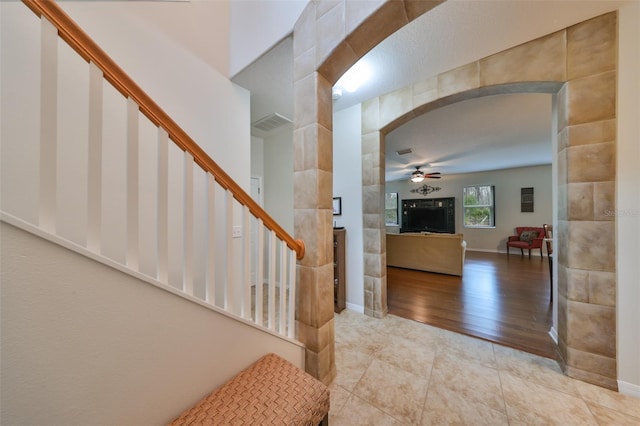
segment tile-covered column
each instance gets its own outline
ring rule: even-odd
[[[294,155],[294,225],[296,238],[302,239],[305,243],[306,251],[305,256],[298,264],[298,302],[297,319],[298,329],[297,338],[306,345],[306,368],[308,372],[326,383],[330,383],[335,375],[333,307],[333,274],[332,147],[331,123],[321,120],[302,125],[305,120],[297,120],[293,135]],[[313,73],[295,83],[295,96],[297,100],[303,100],[305,105],[309,103],[309,99],[322,98],[318,93],[324,91],[331,91],[330,85],[318,73]],[[327,107],[318,101],[314,108],[300,107],[296,107],[296,115],[312,114],[315,109],[317,115],[323,116],[321,111]]]
[[[414,108],[414,87],[407,87],[376,98],[371,99],[362,104],[362,122],[361,126],[362,140],[362,175],[363,209],[364,283],[364,310],[366,315],[382,318],[388,313],[387,300],[386,255],[386,229],[384,217],[385,177],[385,157],[384,128],[397,119],[406,115]],[[423,84],[417,91],[417,96],[425,97],[425,89]]]
[[[334,352],[333,289],[333,221],[332,202],[333,186],[332,113],[331,85],[316,69],[316,35],[317,21],[315,4],[310,4],[303,13],[294,30],[294,131],[293,135],[294,157],[294,235],[305,242],[306,252],[304,258],[298,262],[297,339],[306,345],[305,370],[328,385],[336,375]]]
[[[333,323],[332,236],[332,109],[331,86],[344,72],[369,50],[391,33],[439,4],[441,0],[425,1],[397,1],[387,0],[372,2],[356,0],[310,1],[294,26],[294,148],[295,152],[294,187],[294,224],[296,237],[305,240],[306,256],[298,265],[299,274],[298,329],[297,338],[307,345],[306,370],[326,383],[330,382],[335,375]],[[372,315],[380,317],[386,313],[386,259],[380,255],[384,253],[384,225],[383,216],[384,184],[384,161],[379,161],[384,152],[378,149],[378,160],[371,160],[376,164],[377,183],[369,187],[366,205],[372,206],[380,199],[380,209],[365,222],[365,243],[373,256],[365,257],[365,263],[373,272],[369,287],[379,303],[371,303]]]
[[[567,87],[566,82],[556,96],[557,102],[557,151],[557,228],[555,232],[555,238],[557,245],[554,249],[554,257],[557,264],[558,275],[557,280],[557,314],[558,322],[556,326],[558,343],[557,352],[561,362],[566,358],[567,324],[567,278],[566,261],[567,243],[566,239],[567,219],[567,154],[567,142],[568,138],[567,117],[568,110],[567,105]]]
[[[363,103],[362,126],[362,170],[363,214],[364,280],[364,310],[366,315],[382,318],[387,314],[386,279],[386,230],[384,222],[384,198],[385,190],[384,169],[385,165],[384,156],[384,139],[379,129],[379,118],[380,110],[378,97]]]
[[[615,191],[617,40],[617,14],[611,13],[576,25],[567,29],[567,82],[559,95],[559,212],[558,285],[558,332],[561,361],[567,375],[616,390],[616,346]]]
[[[372,2],[356,0],[310,1],[294,26],[294,146],[295,154],[294,187],[294,223],[296,236],[305,240],[307,254],[299,266],[298,339],[307,345],[307,370],[328,384],[335,375],[333,321],[332,251],[328,248],[332,245],[332,130],[331,126],[332,112],[331,86],[344,72],[369,50],[391,33],[439,4],[441,0],[423,1],[397,1],[387,0]],[[366,206],[372,206],[380,199],[380,210],[365,220],[365,245],[371,252],[372,256],[365,255],[365,265],[372,273],[368,287],[379,302],[370,304],[371,315],[382,317],[386,312],[386,260],[383,256],[385,243],[383,213],[384,187],[384,161],[379,158],[385,152],[378,149],[378,160],[374,160],[377,184],[369,185]]]

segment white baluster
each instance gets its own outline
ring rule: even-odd
[[[233,279],[234,271],[233,240],[233,193],[229,190],[227,190],[225,199],[226,213],[226,242],[227,262],[225,286],[224,308],[229,311],[233,312],[235,305],[233,304],[234,298],[234,287]]]
[[[264,226],[263,221],[259,218],[257,229],[258,234],[257,253],[257,267],[255,289],[255,322],[259,325],[263,325],[263,291],[264,269]]]
[[[47,19],[41,18],[41,71],[40,134],[40,165],[39,226],[43,229],[54,234],[56,230],[57,166],[57,95],[58,55],[57,51],[58,41],[57,30]]]
[[[91,61],[90,66],[89,99],[88,168],[87,203],[87,233],[86,237],[88,249],[96,253],[101,253],[102,217],[102,156],[103,90],[103,74],[96,64]]]
[[[289,294],[288,307],[289,311],[288,318],[288,328],[287,333],[289,338],[295,338],[295,319],[296,297],[296,254],[294,250],[289,250],[289,266],[290,270],[289,275]]]
[[[169,204],[168,197],[168,177],[169,173],[168,156],[168,135],[165,129],[158,128],[158,186],[157,209],[158,214],[157,233],[158,242],[157,277],[160,282],[168,285],[169,242],[168,233],[168,208]]]
[[[189,295],[194,295],[193,271],[194,265],[194,163],[193,156],[189,153],[185,151],[184,156],[184,237],[183,243],[184,245],[183,282],[183,291]]]
[[[232,191],[226,190],[224,204],[217,213],[225,212],[226,274],[221,290],[224,294],[222,305],[226,310],[246,318],[252,318],[251,306],[255,304],[255,323],[265,325],[271,330],[294,337],[295,331],[296,276],[296,254],[272,230],[266,238],[264,221],[256,218],[258,234],[255,283],[253,277],[252,214],[247,206],[242,206],[242,227],[244,234],[241,248],[234,240],[234,212],[236,203]],[[41,22],[41,49],[40,166],[39,227],[54,234],[57,226],[58,86],[58,37],[56,28],[43,18]],[[87,155],[88,179],[86,247],[99,254],[104,248],[102,223],[109,217],[103,214],[103,197],[107,195],[103,174],[108,168],[103,163],[103,144],[104,75],[97,65],[90,61],[89,72],[88,150]],[[140,268],[141,236],[140,161],[140,121],[140,108],[132,98],[128,98],[126,118],[126,225],[126,265],[137,272]],[[169,137],[166,130],[158,128],[157,261],[156,272],[159,282],[169,284]],[[192,154],[184,152],[183,221],[183,291],[189,295],[194,296],[196,239],[194,161]],[[221,230],[216,228],[215,207],[216,180],[211,173],[207,173],[207,248],[205,272],[205,300],[215,305],[216,293],[216,236]],[[251,299],[252,285],[255,285],[255,300]],[[265,251],[265,238],[269,239],[269,247]],[[265,255],[269,257],[265,272]],[[265,278],[267,285],[267,295],[264,289]],[[235,259],[241,255],[243,260]]]
[[[270,330],[276,330],[275,315],[275,303],[276,295],[275,297],[276,283],[276,266],[277,262],[276,255],[276,235],[274,231],[270,231],[269,263],[269,283],[268,306],[268,317],[269,321],[268,326]]]
[[[216,261],[215,250],[215,192],[216,183],[212,174],[208,172],[207,175],[207,204],[208,208],[207,213],[207,226],[208,238],[206,260],[207,269],[206,280],[206,289],[205,300],[212,305],[215,305],[215,263]]]
[[[284,335],[286,332],[287,310],[286,306],[287,296],[287,257],[288,249],[285,243],[280,239],[280,270],[279,303],[279,307],[278,311],[280,316],[279,319],[279,333]]]
[[[137,271],[139,268],[139,163],[139,107],[132,98],[128,98],[127,101],[127,195],[127,253],[126,260],[127,266]]]
[[[244,251],[243,260],[243,280],[242,303],[241,316],[244,318],[250,318],[251,314],[251,238],[250,227],[252,214],[247,206],[244,206],[243,211],[243,247]]]

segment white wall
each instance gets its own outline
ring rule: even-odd
[[[304,348],[166,291],[2,222],[0,226],[2,237],[1,252],[1,374],[2,378],[0,423],[8,425],[51,425],[55,424],[102,425],[128,424],[133,425],[166,424],[246,366],[268,352],[275,352],[300,367],[304,367]]]
[[[264,138],[264,207],[268,214],[282,226],[290,235],[294,235],[294,198],[293,135],[292,124],[287,124],[275,133]]]
[[[227,77],[229,70],[229,20],[230,6],[227,1],[202,1],[118,2],[123,4],[114,6],[112,1],[102,1],[92,2],[103,4],[99,6],[105,10],[115,8],[126,8],[127,19],[153,33],[161,33],[182,49],[202,61],[222,75]],[[77,17],[78,5],[61,4],[64,8]],[[65,0],[61,3],[74,3]]]
[[[419,184],[411,183],[409,180],[386,182],[386,192],[398,192],[400,199],[413,199],[455,197],[456,221],[456,232],[464,234],[468,250],[473,250],[497,252],[506,252],[505,246],[507,237],[514,234],[516,226],[541,226],[545,223],[552,224],[552,184],[551,165],[454,175],[444,175],[440,180],[428,179]],[[464,228],[462,222],[462,193],[465,185],[495,185],[496,221],[495,228],[476,229]],[[534,187],[534,213],[521,213],[520,208],[520,190],[524,187]],[[431,193],[426,197],[410,191],[426,184],[432,186],[441,187],[440,191]],[[395,231],[392,226],[387,228],[391,231]],[[532,255],[537,253],[532,250]]]
[[[292,32],[295,23],[310,0],[272,0],[268,1],[248,0],[231,0],[230,7],[230,69],[229,76],[233,77]]]
[[[346,228],[346,302],[349,309],[364,312],[363,224],[362,193],[362,158],[361,135],[361,105],[359,104],[350,108],[336,112],[333,116],[333,193],[335,197],[342,197],[342,215],[334,217],[335,225]]]
[[[62,2],[61,6],[166,112],[221,166],[245,189],[249,189],[249,169],[236,159],[250,157],[249,92],[231,83],[226,76],[211,66],[212,57],[198,51],[216,48],[221,43],[226,44],[227,18],[224,7],[212,5],[216,2]],[[189,33],[188,40],[206,44],[207,49],[200,45],[186,44],[186,36],[184,40],[176,38],[176,33]]]
[[[621,8],[619,12],[619,65],[618,88],[618,130],[617,177],[617,250],[618,291],[617,298],[618,385],[621,392],[640,397],[640,311],[637,307],[640,303],[640,287],[637,282],[640,275],[640,263],[638,259],[640,235],[640,176],[640,123],[638,116],[640,109],[640,82],[638,78],[640,74],[640,3],[634,2]]]
[[[257,177],[264,178],[264,140],[258,137],[252,136],[251,139],[251,177]]]

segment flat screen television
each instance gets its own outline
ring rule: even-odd
[[[412,230],[416,230],[432,232],[440,232],[444,233],[449,232],[447,220],[447,207],[422,207],[420,208],[412,208],[407,211],[407,222],[404,227]]]

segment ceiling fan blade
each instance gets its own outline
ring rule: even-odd
[[[425,176],[432,177],[430,176],[434,176],[438,175],[436,176],[440,177],[438,176],[442,174],[439,172],[435,172],[431,173],[425,173]]]
[[[432,175],[427,175],[424,177],[431,179],[440,179],[441,177],[442,176]]]

